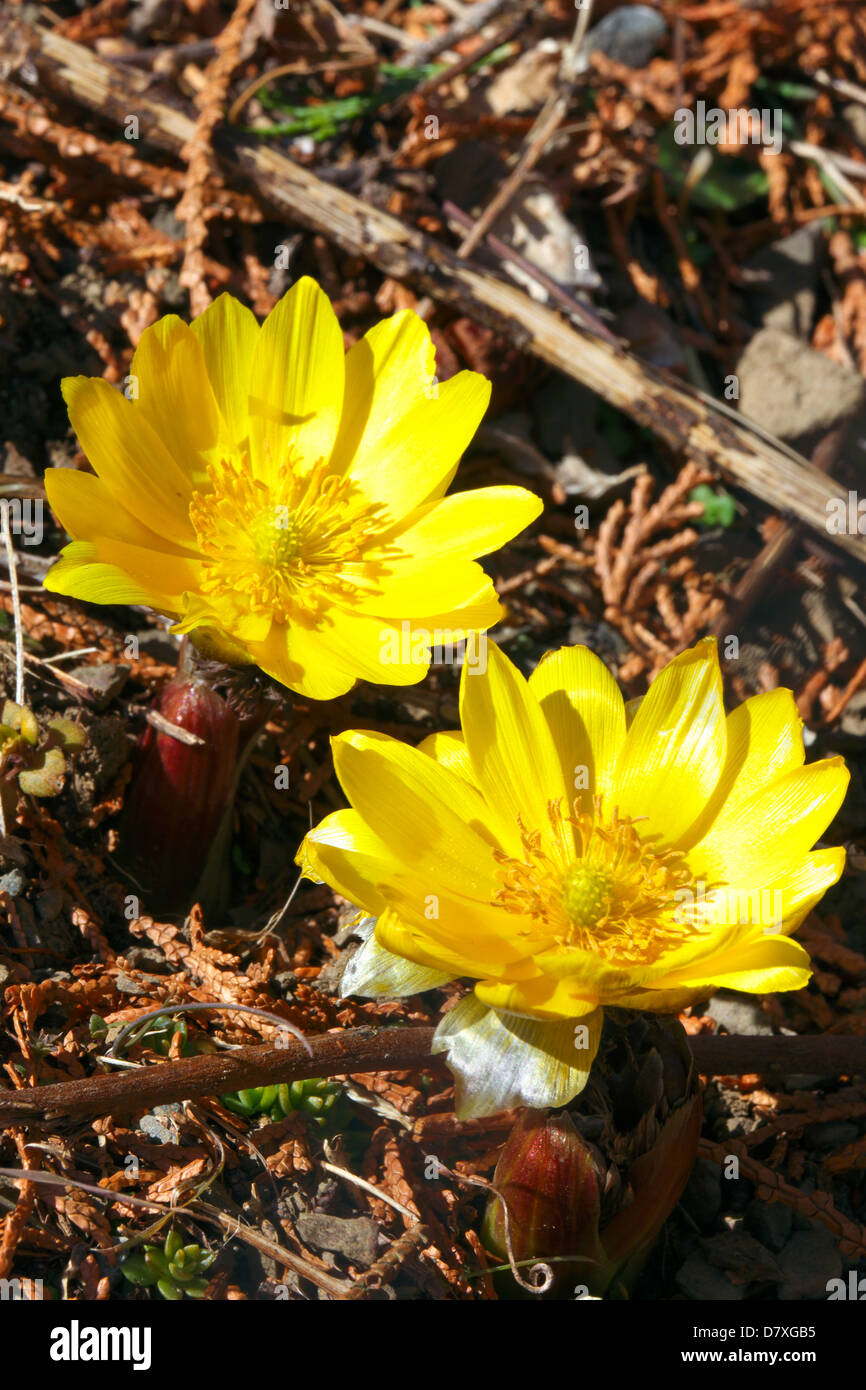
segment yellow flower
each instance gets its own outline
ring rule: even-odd
[[[377,733],[348,732],[334,740],[335,767],[352,809],[335,812],[305,837],[297,862],[368,913],[365,943],[350,962],[342,984],[345,993],[408,994],[464,976],[478,983],[442,1020],[436,1042],[457,1077],[459,1112],[468,1117],[512,1105],[563,1105],[584,1087],[598,1043],[604,1006],[673,1012],[724,987],[756,993],[803,988],[810,976],[810,958],[790,934],[843,870],[843,848],[812,849],[842,802],[849,776],[839,757],[805,766],[801,726],[791,693],[781,689],[755,696],[725,717],[716,643],[706,638],[664,667],[643,699],[627,705],[606,666],[584,646],[547,654],[527,682],[492,642],[484,674],[463,670],[460,707],[462,731],[431,735],[416,749]]]
[[[45,480],[51,505],[72,539],[46,580],[46,588],[92,602],[143,604],[175,619],[174,632],[188,632],[201,649],[236,663],[251,663],[309,698],[328,699],[349,690],[358,678],[397,686],[422,680],[433,649],[485,630],[502,615],[491,581],[475,561],[519,533],[541,510],[541,500],[520,487],[493,487],[443,497],[489,401],[489,382],[466,370],[440,386],[434,379],[434,347],[424,321],[408,310],[379,323],[344,355],[342,332],[330,303],[315,282],[305,277],[292,288],[260,327],[244,305],[224,294],[191,326],[169,315],[145,331],[134,354],[125,395],[100,379],[71,377],[62,384],[73,427],[97,475],[49,469]]]

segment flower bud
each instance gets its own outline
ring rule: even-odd
[[[569,1112],[524,1111],[508,1138],[496,1169],[494,1185],[508,1204],[514,1260],[554,1260],[552,1292],[560,1297],[593,1296],[621,1297],[630,1293],[663,1224],[679,1199],[695,1160],[703,1110],[693,1061],[681,1025],[675,1020],[609,1011],[592,1082]],[[484,1245],[504,1259],[508,1258],[503,1203],[491,1194],[483,1228]],[[503,1295],[514,1296],[514,1284],[501,1281]]]
[[[518,1119],[507,1140],[496,1168],[493,1184],[502,1199],[494,1194],[489,1200],[482,1233],[484,1245],[505,1259],[507,1254],[506,1211],[507,1204],[513,1258],[517,1262],[567,1255],[577,1257],[566,1264],[553,1266],[554,1287],[560,1289],[566,1280],[590,1283],[581,1273],[594,1269],[605,1257],[599,1241],[599,1222],[606,1177],[604,1160],[599,1152],[580,1137],[567,1110],[554,1114],[528,1108]]]
[[[141,740],[138,764],[126,798],[124,833],[127,859],[145,889],[148,906],[160,911],[173,907],[186,908],[204,870],[208,854],[226,808],[236,767],[238,746],[238,719],[223,699],[199,678],[180,677],[168,683],[159,693],[153,708],[172,724],[201,738],[204,744],[187,744],[148,725]]]

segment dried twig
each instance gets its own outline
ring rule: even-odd
[[[214,130],[222,117],[229,84],[237,61],[246,28],[257,0],[239,0],[234,13],[216,42],[217,52],[204,74],[204,85],[197,99],[199,114],[193,133],[181,152],[188,165],[184,194],[177,208],[177,217],[186,223],[186,239],[183,265],[180,274],[180,283],[190,290],[190,304],[193,317],[201,314],[212,300],[205,282],[205,267],[203,249],[208,234],[204,214],[204,196],[207,180],[212,171],[212,155],[211,144]]]
[[[443,1063],[429,1054],[434,1031],[432,1027],[380,1028],[363,1027],[308,1037],[312,1056],[296,1041],[288,1041],[284,1048],[240,1047],[230,1053],[190,1057],[117,1075],[98,1076],[0,1094],[0,1123],[21,1123],[50,1117],[147,1110],[155,1104],[218,1094],[281,1081],[378,1071],[396,1071],[414,1067],[437,1068]],[[847,1075],[866,1073],[866,1037],[828,1034],[811,1036],[751,1036],[697,1035],[688,1039],[699,1072],[724,1075],[755,1073],[774,1068],[789,1074],[804,1072]]]
[[[8,504],[4,502],[0,506],[0,523],[7,557],[15,633],[15,661],[16,673],[15,700],[20,706],[24,700],[24,659],[22,614],[18,586],[16,557],[11,535]]]
[[[592,0],[587,0],[580,8],[573,36],[563,54],[558,82],[539,113],[528,135],[524,149],[512,170],[459,247],[458,255],[463,258],[468,257],[490,230],[495,220],[506,208],[524,180],[543,154],[549,141],[566,115],[571,95],[577,79],[576,62],[587,28],[592,9]]]

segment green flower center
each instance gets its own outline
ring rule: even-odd
[[[261,565],[280,570],[291,567],[300,554],[304,538],[304,530],[297,517],[284,506],[276,506],[263,510],[250,527],[251,548],[256,559]]]
[[[591,927],[608,916],[614,898],[614,877],[608,870],[579,860],[566,873],[563,888],[563,906],[568,917],[575,926],[586,928]]]

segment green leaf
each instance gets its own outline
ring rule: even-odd
[[[72,753],[78,752],[87,744],[88,738],[87,730],[73,720],[57,717],[47,721],[46,728],[56,735],[54,742],[67,752]]]
[[[723,490],[717,492],[707,484],[702,484],[690,490],[689,501],[702,503],[704,507],[704,515],[698,519],[700,523],[709,526],[731,527],[736,517],[736,506],[733,498]]]
[[[170,1267],[169,1262],[164,1253],[158,1247],[150,1246],[146,1246],[144,1257],[148,1266],[155,1274],[159,1278],[170,1278]]]
[[[720,155],[713,146],[680,146],[675,139],[673,122],[662,129],[657,138],[656,149],[659,165],[667,182],[678,192],[684,187],[696,153],[708,149],[712,155],[709,170],[689,190],[689,201],[697,207],[709,210],[731,212],[746,207],[767,196],[769,186],[766,174],[760,167],[744,157],[733,155]]]
[[[133,1253],[124,1260],[121,1266],[121,1272],[128,1281],[137,1286],[151,1287],[157,1282],[157,1275],[148,1265],[144,1256],[139,1253]]]
[[[52,797],[60,794],[65,783],[66,771],[66,762],[64,752],[59,748],[49,748],[37,755],[30,767],[21,770],[18,775],[18,783],[24,793],[38,797]]]
[[[30,709],[7,699],[4,702],[0,716],[2,723],[20,732],[23,738],[34,747],[38,741],[39,729],[35,716]]]

